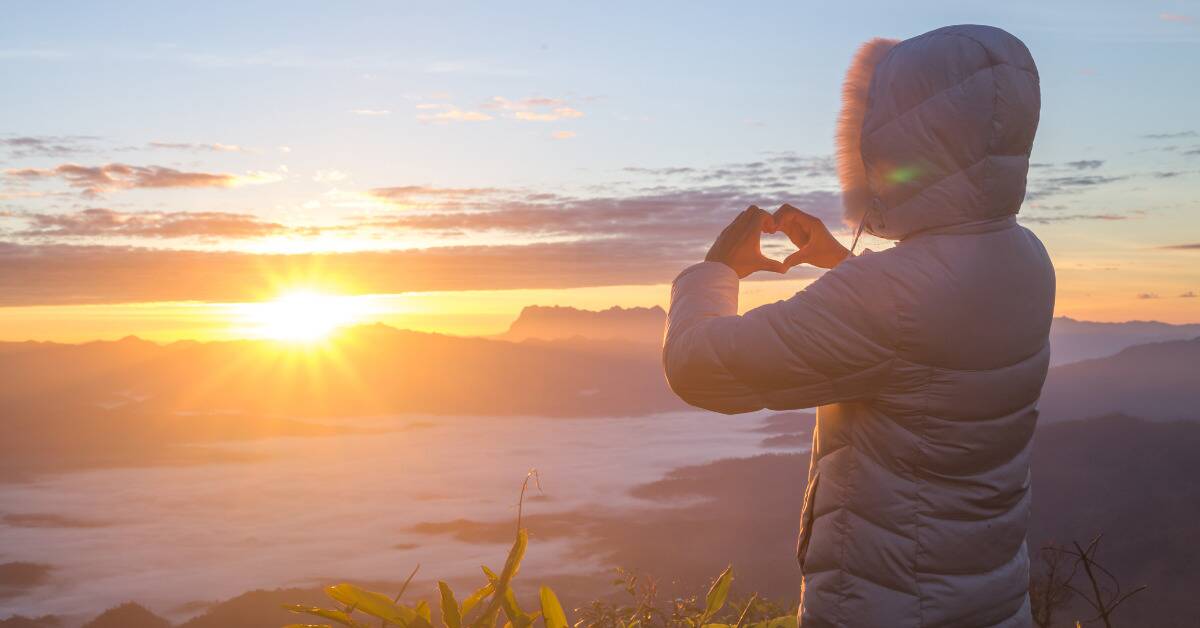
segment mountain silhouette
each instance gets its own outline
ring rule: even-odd
[[[1060,366],[1050,370],[1039,405],[1043,421],[1060,421],[1085,418],[1115,412],[1156,420],[1186,419],[1193,420],[1200,419],[1200,339],[1146,344],[1128,348],[1113,356]]]
[[[129,602],[105,611],[84,625],[82,628],[171,628],[171,623],[167,620],[156,615],[140,605]]]
[[[1154,321],[1104,322],[1081,321],[1066,317],[1057,317],[1053,320],[1050,334],[1052,347],[1051,364],[1053,366],[1113,355],[1128,347],[1141,344],[1174,340],[1184,340],[1200,337],[1200,324],[1189,324],[1175,325]]]
[[[615,307],[600,311],[593,311],[561,306],[529,306],[524,308],[510,327],[500,338],[517,341],[530,339],[555,340],[582,338],[597,340],[617,340],[655,344],[660,344],[664,332],[666,313],[660,306],[627,308]]]

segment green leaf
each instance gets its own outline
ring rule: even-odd
[[[532,623],[532,618],[522,610],[516,600],[515,595],[511,587],[505,589],[501,605],[513,628],[528,628]]]
[[[416,605],[415,610],[417,615],[426,620],[426,622],[432,625],[431,609],[426,601],[422,600]]]
[[[568,628],[567,619],[560,603],[555,593],[549,587],[541,586],[539,593],[541,610],[545,628]]]
[[[788,615],[746,625],[745,628],[798,628],[798,618],[794,615]]]
[[[462,624],[462,613],[452,590],[446,582],[440,580],[438,584],[441,600],[442,621],[446,628],[461,628]]]
[[[525,554],[528,542],[528,533],[526,529],[522,528],[518,532],[517,538],[506,560],[505,566],[500,575],[501,582],[506,586],[515,576],[517,572]]]
[[[505,599],[504,593],[508,588],[511,581],[516,574],[528,544],[528,532],[523,528],[518,531],[517,538],[508,556],[504,567],[495,583],[495,594],[479,619],[473,623],[472,628],[491,628]],[[484,568],[486,573],[491,577],[490,571]]]
[[[359,588],[350,584],[344,583],[325,588],[325,592],[330,598],[385,621],[400,626],[408,626],[420,618],[416,612],[393,601],[389,596]]]
[[[707,594],[704,613],[703,612],[701,623],[705,620],[715,615],[725,604],[731,585],[733,577],[732,566],[726,568],[713,584]]]
[[[282,607],[290,612],[308,614],[335,621],[342,625],[357,628],[363,625],[351,618],[346,612],[339,610],[324,609],[312,606],[296,605],[285,605]]]
[[[463,602],[461,614],[464,617],[482,600],[493,593],[495,589],[494,584],[490,582],[477,590]]]

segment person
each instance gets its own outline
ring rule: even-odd
[[[897,244],[883,251],[854,256],[814,217],[786,204],[773,214],[751,206],[719,235],[705,261],[684,270],[673,283],[663,354],[664,372],[673,391],[691,405],[724,413],[818,407],[798,547],[802,578],[800,627],[1029,627],[1027,527],[1030,513],[1030,454],[1040,392],[1047,372],[1055,280],[1050,258],[1035,234],[1017,223],[1040,106],[1039,76],[1024,43],[997,27],[967,25],[942,28],[905,41],[872,40],[859,51],[846,78],[838,130],[838,171],[849,224]],[[830,269],[792,298],[737,314],[739,280],[756,271],[782,272],[802,262]],[[761,232],[786,233],[798,249],[783,262],[766,258],[758,248]]]

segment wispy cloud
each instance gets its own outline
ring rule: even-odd
[[[1157,293],[1149,292],[1137,293],[1136,298],[1142,300],[1156,299],[1160,298]]]
[[[349,113],[360,116],[377,117],[387,116],[393,113],[389,110],[381,109],[353,109],[349,111]]]
[[[531,97],[515,100],[511,100],[502,96],[496,96],[480,107],[483,109],[502,110],[508,112],[510,117],[517,120],[538,122],[580,118],[585,116],[583,112],[569,105],[564,99],[543,97]]]
[[[1184,243],[1186,244],[1166,245],[1159,247],[1160,249],[1169,250],[1200,250],[1200,243]]]
[[[94,136],[15,136],[11,137],[0,137],[0,145],[9,149],[11,155],[18,158],[37,157],[62,157],[92,151],[93,147],[89,145],[92,141],[100,139]]]
[[[102,236],[140,238],[250,238],[298,232],[296,228],[290,228],[278,223],[265,221],[253,215],[222,212],[122,212],[104,208],[92,208],[68,214],[31,213],[15,216],[28,221],[28,228],[11,235],[29,238],[74,238]]]
[[[618,172],[632,179],[568,191],[516,188],[401,185],[368,189],[369,209],[331,224],[293,226],[247,213],[211,212],[132,212],[100,207],[71,213],[46,212],[9,214],[8,220],[26,223],[6,236],[13,241],[0,245],[0,305],[13,304],[194,299],[218,301],[257,297],[247,293],[269,276],[293,276],[319,267],[349,291],[376,292],[486,288],[565,287],[666,282],[683,266],[702,257],[710,242],[738,211],[753,203],[769,209],[788,201],[837,226],[841,218],[840,197],[832,177],[813,179],[810,172],[827,173],[826,159],[780,153],[749,162],[704,166],[631,167]],[[189,240],[227,242],[226,249],[254,250],[256,237],[305,240],[333,232],[365,239],[420,243],[429,248],[346,253],[274,255],[235,251],[199,251]],[[768,255],[785,255],[785,244],[769,240],[763,246]],[[812,271],[798,269],[788,276],[812,276]],[[175,242],[176,249],[161,248],[160,241]],[[477,246],[481,238],[496,245]],[[166,274],[174,281],[156,280]],[[143,269],[157,269],[150,277]]]
[[[1194,22],[1194,18],[1189,15],[1167,12],[1159,13],[1159,19],[1162,21],[1176,23],[1189,24]]]
[[[1066,162],[1066,166],[1078,170],[1088,170],[1097,169],[1105,163],[1104,160],[1080,160],[1076,161]]]
[[[234,144],[212,143],[188,143],[156,141],[151,141],[146,146],[152,149],[157,149],[174,150],[198,152],[250,152],[245,148]]]
[[[1100,214],[1081,214],[1075,214],[1047,215],[1043,214],[1035,215],[1031,215],[1021,214],[1020,219],[1023,223],[1043,224],[1050,224],[1062,222],[1093,221],[1120,221],[1130,219],[1128,215],[1108,213]]]
[[[681,267],[698,259],[694,247],[666,241],[655,247],[625,240],[592,240],[515,246],[446,247],[419,250],[277,255],[130,247],[0,243],[0,306],[197,300],[223,302],[261,299],[261,289],[282,277],[314,285],[336,285],[339,290],[351,294],[476,289],[557,288],[611,285],[668,283]],[[814,277],[817,272],[799,267],[790,271],[788,277]]]
[[[237,175],[225,173],[190,172],[162,166],[136,166],[120,163],[112,163],[96,166],[90,166],[69,163],[50,168],[35,168],[9,169],[4,171],[9,178],[24,180],[60,179],[72,188],[80,189],[85,196],[95,196],[106,192],[131,189],[229,187],[240,184],[269,182],[279,180],[282,176],[276,173],[256,172],[245,175]]]
[[[515,119],[526,121],[555,121],[563,119],[580,118],[584,116],[582,112],[570,107],[559,107],[547,112],[525,111],[519,111],[514,114]]]
[[[560,130],[552,133],[552,138],[560,140],[565,140],[575,138],[577,134],[573,131]]]
[[[1059,195],[1077,193],[1124,180],[1127,176],[1079,175],[1039,177],[1030,181],[1029,189],[1026,195],[1026,201],[1040,200]]]
[[[1185,131],[1163,133],[1147,134],[1142,136],[1142,138],[1159,140],[1164,139],[1171,139],[1195,137],[1199,134],[1193,130],[1187,130]]]
[[[493,116],[482,112],[461,110],[455,107],[450,107],[436,113],[428,114],[419,114],[417,118],[423,121],[439,123],[466,122],[475,122],[492,120]]]

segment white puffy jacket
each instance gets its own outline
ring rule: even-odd
[[[1055,285],[1052,264],[1036,235],[1017,224],[1040,104],[1037,68],[1023,43],[1001,29],[954,25],[899,43],[877,39],[862,48],[847,79],[839,136],[839,167],[848,213],[872,234],[899,242],[885,251],[848,259],[791,298],[737,315],[738,277],[724,264],[705,262],[686,269],[674,282],[664,350],[664,367],[672,389],[689,404],[725,413],[819,406],[798,551],[803,577],[801,627],[1029,627],[1027,528],[1030,501],[1029,446],[1038,415],[1036,405],[1047,370]]]

